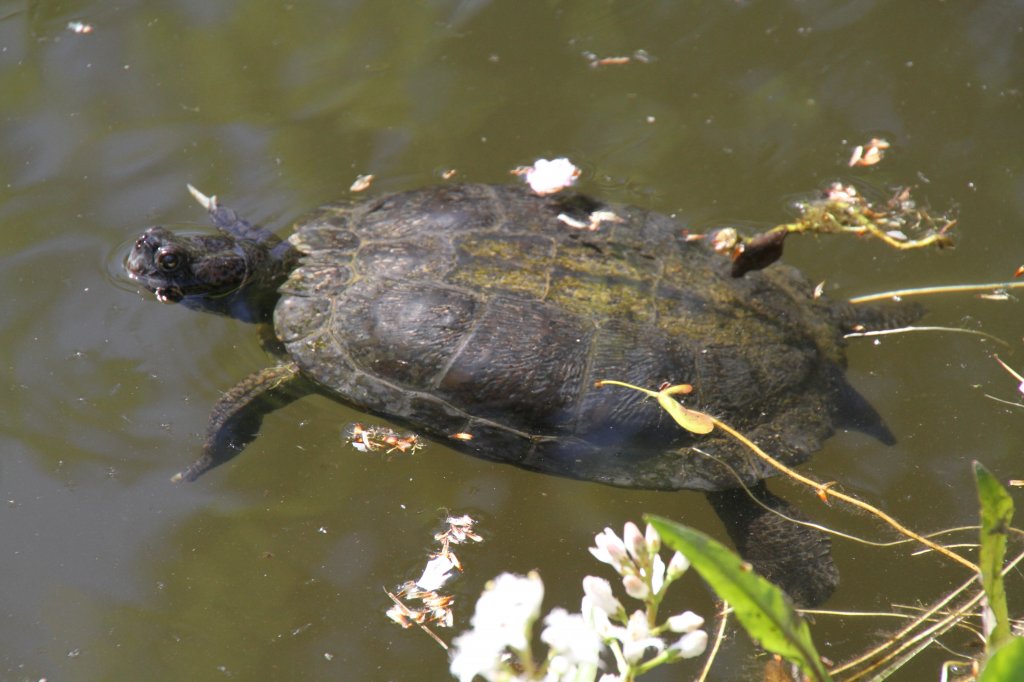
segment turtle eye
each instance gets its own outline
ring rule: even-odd
[[[172,272],[178,269],[181,265],[183,259],[179,254],[173,251],[163,251],[158,253],[155,260],[159,269],[165,272]]]

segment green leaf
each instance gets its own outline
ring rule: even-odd
[[[974,461],[974,468],[980,504],[981,530],[980,536],[979,565],[982,583],[995,623],[988,639],[988,648],[992,652],[1010,639],[1011,633],[1002,570],[1005,557],[1008,532],[1014,512],[1013,501],[1003,486],[980,462]]]
[[[1021,675],[1024,670],[1024,639],[1018,638],[1013,638],[999,649],[989,658],[983,669],[979,678],[979,682],[1015,682],[1021,679]]]
[[[775,585],[758,575],[737,555],[721,544],[696,530],[654,515],[645,515],[645,519],[658,531],[664,544],[684,554],[693,566],[723,600],[731,604],[738,619],[750,636],[758,641],[768,651],[779,655],[799,665],[804,673],[821,682],[831,680],[813,644],[808,624],[797,614],[786,595]]]

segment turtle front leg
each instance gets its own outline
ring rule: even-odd
[[[226,462],[238,454],[257,436],[264,416],[310,393],[311,387],[301,376],[298,366],[294,363],[287,363],[266,368],[248,376],[223,395],[213,407],[207,429],[202,455],[186,469],[172,477],[172,482],[193,481],[208,470]]]

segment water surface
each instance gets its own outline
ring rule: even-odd
[[[938,209],[958,206],[961,233],[956,250],[899,254],[863,240],[809,239],[790,245],[786,257],[838,297],[903,286],[1007,279],[1024,260],[1019,237],[1024,212],[1023,9],[1016,3],[768,2],[752,3],[435,1],[431,2],[160,2],[0,3],[0,333],[7,379],[0,409],[0,542],[5,585],[0,603],[0,677],[13,680],[446,679],[446,656],[428,637],[385,621],[386,589],[417,575],[445,509],[478,516],[486,542],[460,553],[468,572],[456,585],[458,629],[485,581],[502,571],[540,570],[548,588],[546,605],[577,609],[582,575],[603,571],[585,551],[595,532],[651,511],[722,534],[701,495],[647,493],[554,479],[467,458],[434,444],[412,459],[361,456],[342,442],[342,429],[366,418],[323,398],[310,398],[268,417],[262,437],[240,458],[189,486],[172,486],[167,479],[196,455],[210,405],[235,381],[270,362],[251,326],[156,303],[114,278],[125,246],[141,227],[159,222],[198,230],[205,218],[183,189],[188,181],[275,230],[320,202],[344,197],[358,173],[376,174],[371,194],[435,183],[450,168],[466,181],[513,182],[508,169],[544,156],[568,155],[587,171],[580,185],[588,192],[677,214],[698,230],[728,222],[764,226],[788,219],[787,202],[834,179],[858,179],[880,188],[906,182]],[[969,462],[979,457],[1003,479],[1020,477],[1024,414],[985,396],[1015,398],[1015,384],[990,357],[996,346],[965,335],[919,334],[850,344],[850,378],[886,418],[900,443],[887,448],[856,432],[834,437],[806,469],[872,501],[924,532],[975,520]],[[965,577],[962,571],[927,557],[836,542],[843,584],[828,606],[840,609],[886,609],[892,603],[927,603]],[[1023,368],[1019,304],[963,296],[933,301],[927,322],[984,330],[1011,343],[999,353]],[[862,647],[887,623],[820,618],[814,630],[823,653],[837,661]],[[872,520],[826,509],[804,492],[775,485],[820,519],[854,533],[884,535]],[[852,147],[876,135],[894,145],[879,167],[851,170],[845,164]],[[695,575],[679,585],[679,603],[710,616],[713,603]],[[746,647],[740,638],[715,679],[742,678]],[[588,56],[634,55],[639,49],[651,59],[593,69]],[[940,651],[915,663],[905,679],[935,678]],[[692,664],[649,677],[666,680],[696,673]],[[949,647],[965,651],[966,638],[949,637]],[[68,30],[75,21],[91,25],[89,34]]]

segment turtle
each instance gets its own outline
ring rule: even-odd
[[[845,378],[845,331],[890,326],[899,313],[827,299],[797,269],[780,263],[738,276],[706,240],[692,237],[681,221],[653,210],[604,202],[573,190],[545,196],[514,185],[446,184],[322,206],[299,220],[285,240],[190,187],[212,217],[216,234],[184,235],[156,225],[137,238],[124,263],[129,277],[163,301],[273,327],[278,361],[244,379],[215,402],[200,458],[173,478],[189,481],[238,454],[257,434],[264,415],[310,393],[326,394],[363,412],[383,416],[475,456],[549,474],[629,488],[705,491],[741,554],[803,605],[819,604],[839,583],[827,536],[774,515],[804,518],[792,505],[769,491],[763,481],[777,472],[718,430],[701,436],[679,428],[656,403],[640,392],[599,385],[606,379],[652,388],[685,383],[693,387],[684,404],[727,421],[790,467],[808,459],[839,426],[860,429],[889,445],[895,440],[882,418]]]

